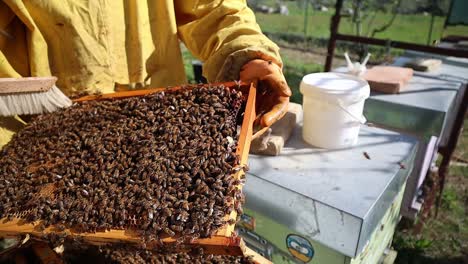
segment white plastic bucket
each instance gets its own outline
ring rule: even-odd
[[[329,149],[338,149],[351,147],[357,144],[360,127],[366,120],[363,115],[364,101],[370,96],[370,88],[367,82],[361,78],[345,74],[325,72],[327,73],[315,73],[304,76],[300,85],[300,90],[303,95],[303,107],[304,111],[303,132],[303,139],[308,143],[317,147]]]

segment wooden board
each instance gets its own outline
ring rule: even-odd
[[[371,90],[380,92],[384,93],[393,94],[399,93],[404,90],[406,83],[412,78],[413,74],[413,70],[409,68],[398,67],[390,66],[375,66],[367,71],[362,77],[369,83]]]
[[[418,58],[417,58],[410,61],[403,66],[411,68],[416,71],[430,72],[438,70],[441,66],[442,64],[442,60],[438,59]]]
[[[256,92],[255,84],[251,84],[232,82],[227,83],[211,84],[212,86],[217,85],[223,85],[230,88],[242,91],[246,105],[236,152],[239,156],[240,166],[246,166],[253,132],[253,126],[256,116],[255,110]],[[242,255],[244,248],[241,239],[234,234],[234,224],[227,224],[218,230],[215,235],[210,238],[198,239],[184,245],[180,248],[202,247],[206,253],[222,255]],[[142,241],[136,231],[131,229],[123,230],[114,229],[92,233],[80,233],[69,229],[61,231],[72,237],[79,237],[92,244],[101,244],[117,242],[124,242],[137,243]],[[55,226],[51,226],[40,232],[38,228],[40,222],[27,223],[18,216],[9,221],[6,218],[0,219],[0,237],[11,237],[28,234],[39,237],[49,233],[60,233]],[[87,96],[74,101],[79,102],[93,100],[116,99],[138,96],[142,96],[163,91],[172,91],[183,89],[184,85],[178,87],[150,89],[145,90],[127,91],[95,96]],[[177,237],[166,237],[162,239],[163,244],[175,244]],[[232,219],[236,220],[237,214],[234,209],[230,215],[226,215],[226,220]],[[245,172],[239,169],[234,176],[236,179],[240,179]],[[158,247],[157,243],[147,245],[147,247]],[[51,191],[44,190],[45,194]],[[241,189],[242,185],[236,187]]]
[[[57,78],[55,77],[26,77],[22,78],[0,78],[0,94],[24,93],[37,92],[44,92],[50,90],[56,82]]]
[[[264,257],[262,256],[258,253],[254,251],[248,247],[246,245],[245,249],[244,256],[248,256],[252,257],[254,263],[259,264],[272,264],[272,262],[268,260]]]

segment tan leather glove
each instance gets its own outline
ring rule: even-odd
[[[241,81],[247,82],[258,81],[257,102],[256,110],[258,115],[261,115],[259,126],[268,127],[284,116],[288,109],[289,99],[291,95],[291,91],[279,66],[272,62],[258,59],[247,62],[241,69],[240,76]]]

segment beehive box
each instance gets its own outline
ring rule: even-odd
[[[14,215],[13,219],[0,219],[0,237],[18,236],[28,234],[38,237],[53,233],[65,234],[70,237],[79,238],[86,242],[94,244],[102,244],[116,242],[124,242],[137,243],[141,242],[141,237],[137,231],[130,228],[91,232],[84,233],[73,229],[63,229],[53,225],[41,230],[40,225],[40,221],[28,222],[21,218],[28,212],[22,212]],[[194,240],[179,246],[180,250],[187,250],[193,247],[202,247],[207,254],[230,255],[242,255],[246,250],[240,238],[233,233],[235,221],[231,222],[218,229],[214,235],[208,238],[202,238]],[[250,143],[252,137],[253,125],[256,116],[255,111],[256,89],[254,85],[250,84],[241,84],[232,82],[221,84],[230,89],[236,89],[241,91],[243,95],[243,99],[246,103],[240,132],[236,152],[239,158],[240,166],[246,165]],[[142,90],[84,97],[77,100],[77,102],[93,100],[118,100],[124,98],[142,96],[162,92],[170,92],[182,89],[191,89],[186,87],[175,87],[169,88]],[[172,245],[177,243],[178,234],[174,236],[167,236],[156,242],[146,244],[147,247],[159,247],[161,242],[165,245]],[[47,185],[40,191],[41,195],[49,195],[53,190],[53,186]],[[232,219],[235,220],[238,214],[233,209],[230,214],[225,216],[226,220]],[[239,170],[233,174],[236,179],[240,179],[244,173],[243,170]],[[243,187],[238,184],[237,188]]]

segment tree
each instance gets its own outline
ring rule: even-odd
[[[352,0],[351,4],[351,8],[352,12],[350,18],[351,21],[355,30],[355,34],[358,36],[373,37],[377,34],[386,30],[393,24],[396,18],[399,13],[399,9],[403,0]],[[375,23],[375,19],[379,13],[389,13],[389,12],[393,13],[389,20],[384,22],[383,24],[377,25]],[[360,60],[367,54],[367,46],[359,43],[357,52]],[[367,29],[365,33],[363,31],[363,24],[367,19]]]
[[[374,37],[377,33],[383,32],[392,25],[396,18],[399,13],[399,9],[401,5],[402,1],[403,0],[394,0],[392,4],[391,3],[392,16],[385,24],[379,25],[381,26],[373,29],[371,35],[370,33],[370,37]],[[369,22],[368,31],[369,33],[370,29],[370,28],[377,13],[375,10],[372,19],[373,20]],[[381,10],[385,10],[387,8],[382,6]]]
[[[399,13],[399,9],[403,0],[379,0],[381,1],[373,0],[353,0],[351,4],[352,14],[350,18],[352,23],[354,24],[355,34],[358,36],[374,37],[378,33],[382,32],[389,28],[394,22],[396,18]],[[392,14],[391,18],[383,24],[379,25],[374,25],[376,16],[380,13],[388,13],[391,12]],[[363,23],[367,18],[367,31],[363,34]]]

